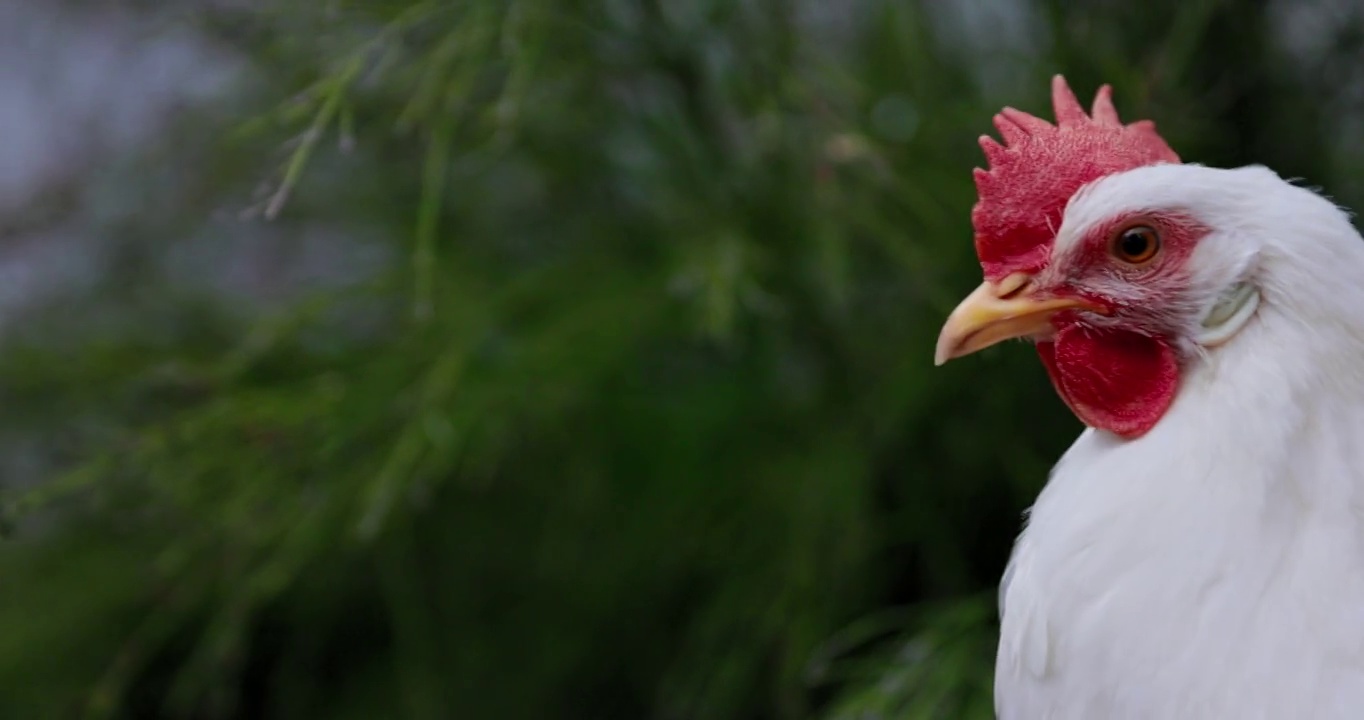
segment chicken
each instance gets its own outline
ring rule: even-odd
[[[1033,341],[1056,391],[1087,428],[1059,461],[1028,515],[1001,584],[995,703],[1001,720],[1354,719],[1364,717],[1364,284],[1364,244],[1344,212],[1316,193],[1285,181],[1264,167],[1220,169],[1182,163],[1148,121],[1123,126],[1104,86],[1087,116],[1062,78],[1052,81],[1056,125],[1010,108],[994,118],[1006,144],[981,138],[990,169],[975,171],[979,200],[971,216],[985,281],[950,314],[935,351],[938,365],[1014,337]]]

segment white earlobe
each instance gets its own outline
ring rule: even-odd
[[[1214,347],[1225,342],[1235,335],[1253,315],[1258,307],[1260,296],[1259,289],[1248,281],[1242,281],[1229,286],[1206,311],[1194,339],[1202,347]]]

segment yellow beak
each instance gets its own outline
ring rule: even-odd
[[[1009,276],[997,283],[986,281],[962,301],[949,316],[940,333],[935,352],[935,365],[940,366],[949,360],[973,353],[1009,339],[1033,336],[1048,332],[1052,329],[1050,321],[1055,314],[1063,310],[1080,308],[1098,311],[1102,309],[1077,298],[1035,298],[1030,293],[1030,276],[1019,273]]]

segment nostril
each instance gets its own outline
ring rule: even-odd
[[[1000,299],[1010,299],[1020,294],[1031,286],[1032,278],[1030,275],[1023,273],[1014,273],[1000,281],[996,286],[996,297]]]

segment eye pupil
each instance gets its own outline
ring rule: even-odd
[[[1145,253],[1150,243],[1149,239],[1145,234],[1138,232],[1127,232],[1122,239],[1122,250],[1125,255],[1132,256],[1139,256]]]
[[[1127,229],[1119,235],[1115,248],[1120,258],[1128,263],[1142,263],[1152,258],[1159,249],[1159,240],[1154,230],[1144,226]]]

